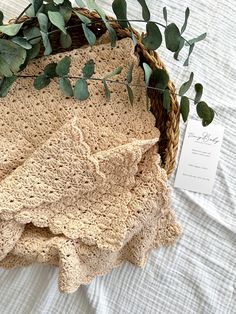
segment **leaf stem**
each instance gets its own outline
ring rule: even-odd
[[[19,20],[24,14],[32,5],[32,3],[30,3],[20,14],[16,19],[15,21],[16,25],[19,21]]]
[[[114,83],[127,86],[129,85],[131,87],[138,87],[153,90],[164,92],[166,90],[159,88],[145,85],[137,84],[130,84],[127,82],[126,81],[122,82],[117,80],[107,79],[95,77],[92,77],[87,79],[87,80],[98,81],[104,81],[104,80],[109,83]],[[35,78],[38,76],[34,75],[19,75],[16,77],[23,78]],[[68,79],[81,79],[84,77],[82,76],[67,76]],[[178,96],[182,96],[180,94],[176,93],[170,91],[170,94]],[[194,99],[186,96],[189,100],[194,101]]]

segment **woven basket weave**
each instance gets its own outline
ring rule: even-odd
[[[156,90],[149,90],[149,94],[152,114],[153,113],[156,119],[156,127],[161,131],[160,140],[158,144],[158,149],[161,156],[162,166],[166,171],[168,176],[174,171],[179,139],[179,115],[180,117],[179,107],[175,93],[176,92],[174,84],[170,81],[168,87],[170,91],[171,99],[171,109],[168,114],[163,106],[162,94]],[[50,39],[52,46],[52,54],[63,52],[70,50],[77,49],[88,43],[82,30],[82,26],[78,24],[78,17],[74,12],[68,23],[68,26],[73,26],[68,29],[68,31],[72,39],[72,46],[68,49],[63,49],[60,44],[60,35],[58,31],[50,35]],[[136,50],[140,57],[141,62],[147,62],[153,70],[157,68],[165,69],[165,66],[156,52],[148,50],[142,43],[140,34],[137,31],[133,30],[138,42]],[[90,12],[88,9],[77,9],[81,14],[85,15],[94,22],[90,28],[93,31],[97,38],[101,37],[107,30],[103,22],[101,22],[100,16],[95,12]],[[127,37],[131,37],[131,32],[127,29],[123,29],[112,17],[107,17],[117,34],[118,39],[122,39]],[[151,86],[155,86],[155,82],[152,77],[150,81]],[[44,51],[43,45],[39,56],[43,56]],[[29,18],[25,17],[20,19],[26,21]],[[10,23],[14,21],[15,20],[11,20]]]

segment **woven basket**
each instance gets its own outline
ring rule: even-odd
[[[156,127],[161,131],[160,140],[158,144],[158,149],[162,162],[162,166],[166,171],[169,178],[175,167],[179,138],[179,115],[180,117],[179,106],[175,93],[176,92],[174,84],[170,81],[168,85],[171,97],[171,109],[168,114],[163,105],[162,94],[156,90],[149,90],[149,94],[151,107],[151,110],[156,119]],[[68,32],[72,38],[72,46],[68,49],[63,49],[60,44],[60,35],[58,31],[50,35],[50,39],[52,46],[52,54],[63,52],[79,48],[88,43],[84,35],[81,25],[78,25],[78,17],[74,12],[68,23],[68,26],[73,26],[68,29]],[[137,31],[133,30],[138,42],[136,50],[140,57],[140,61],[148,63],[153,70],[157,68],[165,69],[165,66],[156,52],[148,50],[142,43],[140,34]],[[94,22],[90,28],[93,31],[97,38],[101,37],[107,30],[103,22],[101,22],[100,16],[95,12],[90,12],[88,9],[77,9],[81,14],[85,15]],[[117,34],[118,39],[122,39],[127,37],[131,37],[131,32],[127,29],[123,29],[112,17],[107,17]],[[153,78],[151,78],[150,83],[151,86],[155,86],[155,82]],[[44,49],[42,45],[39,57],[43,55]],[[20,21],[28,20],[28,17],[22,17]],[[10,23],[15,22],[12,19]]]

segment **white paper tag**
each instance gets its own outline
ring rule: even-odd
[[[206,194],[211,194],[213,187],[219,158],[220,154],[220,150],[223,139],[224,128],[222,126],[211,123],[208,127],[202,127],[201,121],[189,119],[185,135],[181,153],[174,186],[183,189]]]

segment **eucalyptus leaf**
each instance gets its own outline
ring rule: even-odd
[[[187,82],[183,83],[179,90],[179,95],[182,96],[188,91],[192,84],[194,76],[194,74],[195,73],[191,72],[189,80]]]
[[[127,5],[126,0],[114,0],[112,4],[112,8],[118,20],[126,20],[124,21],[119,21],[119,23],[123,28],[127,28],[128,27],[127,18]]]
[[[74,95],[76,99],[84,101],[82,100],[84,100],[88,99],[90,94],[89,94],[87,81],[84,79],[80,79],[78,80],[77,80],[74,90]]]
[[[187,121],[190,109],[189,100],[186,96],[182,96],[184,97],[181,97],[180,108],[180,112],[182,116],[184,122],[186,122]]]
[[[58,28],[65,34],[66,34],[65,23],[64,19],[61,13],[59,12],[53,11],[49,11],[48,14],[49,19],[53,25],[54,25]]]
[[[34,87],[38,90],[40,90],[44,88],[50,84],[51,79],[43,74],[44,75],[41,75],[35,78],[34,83]]]
[[[65,33],[61,32],[60,37],[60,43],[62,47],[62,48],[67,49],[70,47],[71,47],[72,43],[72,39],[70,35],[71,34],[66,33],[68,34],[63,34]]]
[[[47,33],[41,32],[41,34],[43,42],[45,48],[44,55],[46,56],[51,54],[52,52],[52,47]]]
[[[181,29],[181,34],[183,34],[186,29],[188,21],[189,15],[190,15],[190,11],[188,7],[185,12],[185,20],[183,25]]]
[[[174,58],[175,60],[179,60],[178,57],[179,57],[179,53],[180,53],[184,46],[185,41],[184,38],[181,37],[180,41],[179,48],[174,54]]]
[[[25,23],[21,23],[17,24],[13,24],[5,25],[0,26],[0,32],[1,32],[9,36],[13,36],[17,35],[19,31],[23,25]]]
[[[166,23],[167,26],[168,20],[167,13],[167,9],[165,6],[163,9],[163,16]]]
[[[66,56],[57,64],[56,71],[57,75],[61,77],[67,76],[69,73],[70,69],[71,61],[70,57]]]
[[[12,76],[13,73],[17,73],[20,69],[20,67],[24,62],[26,58],[26,50],[18,45],[8,40],[0,38],[0,76],[5,76],[7,77]]]
[[[101,18],[105,25],[109,33],[111,40],[111,46],[114,47],[116,46],[117,36],[116,32],[112,27],[106,17],[106,15],[103,9],[96,4],[95,0],[87,0],[87,3],[90,10],[95,10]]]
[[[49,32],[48,31],[49,25],[49,21],[47,16],[45,15],[47,14],[42,13],[38,13],[37,16],[40,28],[41,31],[45,33]]]
[[[80,7],[82,8],[86,7],[85,3],[81,0],[75,0],[76,4]]]
[[[196,94],[195,96],[194,103],[197,104],[201,99],[203,92],[203,88],[202,84],[198,83],[196,84],[195,85],[195,90]]]
[[[190,45],[194,44],[201,41],[205,39],[207,35],[207,33],[204,33],[199,36],[190,40],[189,40],[187,44]]]
[[[142,7],[142,14],[143,18],[145,21],[149,21],[150,19],[150,12],[147,5],[145,0],[137,0],[140,4]]]
[[[16,37],[18,36],[14,37],[10,40],[13,40],[11,41],[17,44],[27,50],[31,49],[32,47],[32,45],[27,41],[28,40],[22,37]]]
[[[165,37],[166,45],[167,49],[173,52],[174,52],[178,51],[180,44],[181,35],[179,30],[176,24],[172,23],[168,25],[165,30]]]
[[[90,24],[91,22],[91,20],[86,16],[76,11],[74,11],[75,13],[84,24]]]
[[[202,120],[202,125],[205,126],[209,125],[211,123],[214,118],[214,113],[213,109],[208,106],[207,103],[206,103],[202,101],[197,104],[196,110],[198,115]]]
[[[39,54],[41,46],[40,43],[36,43],[38,44],[33,45],[31,50],[29,50],[28,49],[27,54],[29,58],[29,60],[36,58]]]
[[[86,79],[88,79],[92,77],[94,73],[95,69],[95,65],[94,60],[92,60],[92,59],[88,61],[85,65],[83,69],[83,77]]]
[[[108,101],[110,101],[111,95],[108,85],[106,81],[107,80],[102,80],[104,87],[105,94],[107,102]]]
[[[167,111],[168,113],[170,110],[170,106],[171,102],[170,93],[168,89],[166,89],[163,93],[163,106]]]
[[[64,3],[65,4],[61,5],[59,10],[64,19],[65,23],[69,23],[68,22],[70,19],[72,15],[72,10],[73,12],[72,7],[70,1],[68,0],[69,1],[64,1]]]
[[[123,69],[122,67],[119,67],[117,68],[113,71],[112,72],[107,74],[104,78],[105,79],[110,78],[121,73]]]
[[[162,41],[162,35],[160,31],[158,26],[153,22],[148,22],[146,25],[146,35],[142,38],[142,42],[145,46],[147,49],[154,50],[158,49],[161,45]]]
[[[38,43],[40,42],[42,38],[41,33],[39,28],[34,26],[35,27],[29,28],[24,29],[23,33],[25,38],[29,41],[28,42],[33,45]]]
[[[45,75],[50,78],[53,78],[58,76],[56,72],[57,63],[53,62],[49,64],[45,67],[44,72]]]
[[[4,15],[2,11],[0,9],[0,25],[4,24],[3,23]]]
[[[184,66],[188,66],[189,64],[189,60],[194,48],[195,44],[193,44],[189,46],[189,49],[188,56],[184,63]]]
[[[53,0],[53,2],[57,5],[63,4],[64,0]]]
[[[10,77],[4,77],[0,84],[0,97],[6,97],[9,91],[14,83],[17,79],[17,76],[14,75]]]
[[[43,0],[32,0],[32,2],[34,10],[35,15],[37,15],[37,14],[39,10],[43,4]]]
[[[134,64],[131,64],[128,71],[127,76],[127,82],[128,84],[132,83],[133,77],[132,76],[133,72]]]
[[[61,89],[66,96],[68,96],[72,97],[74,94],[70,80],[67,78],[64,77],[60,79],[59,84],[60,89]]]
[[[147,63],[143,63],[143,65],[145,76],[145,81],[147,87],[149,84],[150,78],[152,74],[152,69]]]
[[[84,33],[85,36],[90,46],[91,46],[95,45],[96,41],[96,36],[87,26],[87,25],[83,23],[82,26]]]
[[[156,88],[160,90],[160,91],[164,91],[166,88],[168,84],[169,80],[169,76],[165,69],[155,69],[153,72],[154,79],[156,83]]]
[[[131,104],[132,106],[134,102],[134,97],[132,89],[129,85],[126,86],[127,88],[129,100]]]

